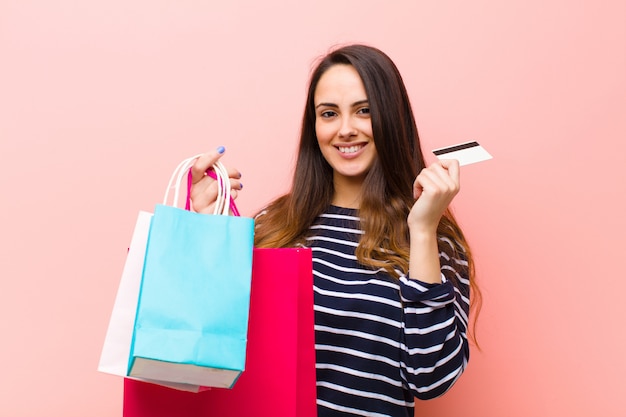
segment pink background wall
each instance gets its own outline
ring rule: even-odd
[[[467,373],[446,397],[418,405],[420,416],[626,416],[626,368],[624,240],[626,227],[626,1],[541,0],[489,1],[340,1],[331,3],[278,1],[68,0],[0,0],[0,188],[3,194],[0,219],[0,416],[121,416],[123,380],[95,371],[137,210],[149,210],[160,200],[171,170],[182,158],[223,144],[227,148],[226,162],[242,170],[245,188],[238,205],[248,215],[288,186],[308,73],[313,59],[336,43],[359,41],[381,47],[397,62],[410,91],[425,149],[476,139],[494,155],[494,160],[463,168],[463,189],[454,206],[474,246],[485,303],[478,330],[482,351],[474,350]]]

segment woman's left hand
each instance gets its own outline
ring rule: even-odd
[[[407,221],[411,231],[416,231],[430,233],[435,233],[441,217],[460,189],[460,166],[457,160],[449,159],[451,160],[439,160],[421,171],[414,182],[413,190],[416,201],[409,214]]]

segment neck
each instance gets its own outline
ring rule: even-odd
[[[332,204],[340,207],[357,209],[360,208],[363,179],[347,178],[344,177],[340,178],[334,177],[334,192],[332,200]]]

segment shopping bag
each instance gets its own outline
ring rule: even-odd
[[[101,354],[98,371],[120,376],[126,376],[128,372],[129,361],[138,302],[138,297],[143,271],[148,235],[152,217],[152,213],[141,211],[138,216],[128,252]],[[178,205],[180,184],[185,172],[188,171],[186,210],[190,210],[189,195],[191,187],[191,171],[187,169],[196,156],[181,162],[172,175],[165,194],[164,204],[167,203],[170,190],[175,188],[174,205]],[[229,189],[220,193],[214,214],[219,213],[226,214],[229,200],[231,213],[240,216],[232,198],[229,197]],[[139,379],[181,390],[196,392],[209,389],[198,385],[165,381],[150,380],[134,377]],[[206,173],[219,181],[221,191],[227,182],[215,173],[222,171],[222,176],[226,175],[222,165],[218,165]]]
[[[220,193],[215,215],[199,214],[176,207],[179,184],[195,157],[187,160],[177,175],[174,207],[162,204],[156,206],[151,222],[146,251],[128,371],[130,377],[170,383],[229,388],[233,386],[245,367],[251,277],[254,222],[251,218],[229,216],[230,185],[227,172],[219,162],[214,167],[219,177]]]
[[[138,299],[143,269],[146,247],[152,214],[144,211],[140,211],[134,229],[116,296],[98,366],[100,372],[121,376],[127,376],[129,358]]]
[[[250,307],[246,368],[232,389],[213,388],[199,393],[183,392],[144,382],[126,379],[124,386],[124,417],[189,417],[194,416],[237,417],[246,416],[313,417],[317,416],[316,405],[313,293],[311,250],[303,248],[275,249],[255,249],[253,254],[252,285]]]

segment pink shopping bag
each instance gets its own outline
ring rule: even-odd
[[[230,417],[254,416],[291,417],[317,417],[316,404],[312,264],[310,249],[298,248],[284,249],[254,249],[246,367],[232,389],[210,388],[197,393],[175,390],[146,382],[126,379],[124,387],[124,417],[197,417],[201,416]]]

